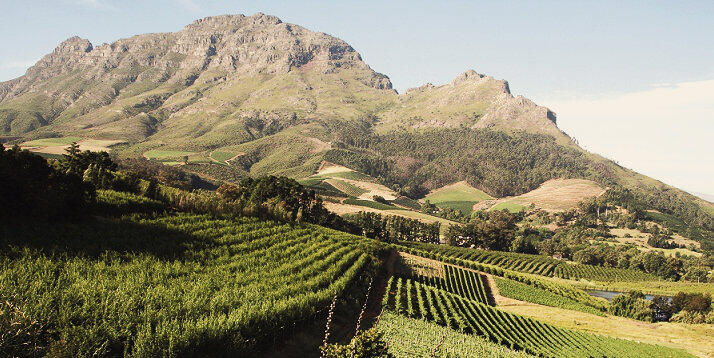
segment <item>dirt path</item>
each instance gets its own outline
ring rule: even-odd
[[[382,301],[385,294],[387,294],[387,283],[389,279],[394,273],[394,267],[399,255],[393,249],[385,262],[382,270],[383,274],[379,275],[373,283],[372,291],[369,298],[367,308],[363,318],[365,321],[364,327],[371,327],[375,325],[381,315],[382,309]]]

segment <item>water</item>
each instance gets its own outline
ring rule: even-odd
[[[604,298],[609,301],[610,301],[615,297],[619,295],[624,293],[625,292],[613,291],[604,290],[590,289],[586,289],[585,291],[590,295],[596,297]],[[645,299],[650,300],[652,300],[655,296],[647,294],[649,295],[645,295]]]

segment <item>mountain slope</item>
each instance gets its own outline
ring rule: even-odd
[[[467,70],[448,84],[436,86],[429,84],[398,94],[387,77],[372,70],[349,44],[335,37],[283,22],[271,15],[217,15],[196,21],[178,32],[140,35],[95,47],[89,41],[75,37],[68,39],[17,79],[0,83],[0,135],[8,141],[61,137],[126,141],[114,149],[122,156],[139,157],[151,150],[187,151],[205,157],[205,164],[191,164],[192,170],[214,172],[228,166],[253,175],[278,174],[302,179],[315,173],[324,160],[366,173],[396,191],[417,199],[431,190],[463,180],[494,197],[516,196],[533,190],[549,179],[565,178],[593,180],[603,187],[624,187],[630,189],[641,203],[686,222],[714,231],[714,204],[622,167],[609,160],[583,150],[556,126],[555,113],[525,98],[512,96],[507,82]],[[210,152],[237,153],[228,163],[210,163]]]

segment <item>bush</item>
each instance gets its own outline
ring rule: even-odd
[[[346,345],[332,344],[323,349],[323,357],[334,358],[391,358],[394,356],[389,353],[386,343],[383,338],[383,333],[374,328],[359,333],[352,339],[350,343]]]
[[[653,312],[648,301],[643,297],[645,297],[643,293],[638,291],[633,291],[627,294],[622,294],[615,297],[610,303],[609,312],[614,315],[650,322],[653,320]]]

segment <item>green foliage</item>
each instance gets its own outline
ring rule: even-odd
[[[63,155],[63,160],[59,162],[60,164],[60,168],[68,173],[71,173],[78,176],[82,176],[87,169],[92,165],[103,170],[113,171],[117,169],[117,164],[112,160],[107,152],[80,151],[76,142],[73,142],[68,149],[66,149],[67,154]]]
[[[386,311],[382,314],[376,328],[385,333],[385,339],[389,346],[389,352],[398,358],[427,357],[431,356],[444,358],[449,357],[468,358],[472,357],[495,358],[501,358],[532,357],[526,353],[514,351],[478,336],[461,333],[425,320],[409,318]]]
[[[255,211],[252,215],[266,213],[274,218],[285,221],[309,222],[332,227],[341,227],[343,220],[335,214],[328,211],[323,205],[321,200],[314,191],[306,189],[292,178],[269,176],[255,178],[245,177],[238,185],[232,184],[225,184],[218,188],[217,193],[219,197],[240,210],[245,209],[249,211]]]
[[[384,340],[384,334],[378,330],[373,328],[368,330],[359,332],[349,343],[344,345],[336,344],[328,345],[326,349],[323,349],[323,357],[330,358],[393,358],[394,356],[389,353],[387,345]]]
[[[515,213],[524,211],[528,208],[525,206],[517,203],[511,202],[505,202],[497,204],[489,209],[490,211],[494,211],[507,210],[508,212]]]
[[[626,317],[649,322],[653,320],[653,312],[650,306],[650,302],[646,300],[644,294],[638,291],[632,291],[631,293],[616,295],[610,303],[609,312],[614,315]]]
[[[195,153],[193,152],[174,150],[151,150],[144,153],[144,157],[150,159],[164,160],[175,159],[180,159],[185,156],[189,156]]]
[[[440,224],[436,222],[429,224],[423,222],[415,219],[410,219],[395,215],[382,215],[377,213],[365,212],[357,212],[359,213],[345,215],[344,219],[359,230],[359,233],[367,237],[386,242],[408,241],[429,242],[439,242]]]
[[[412,273],[407,282],[415,285],[419,283],[435,287],[471,300],[485,304],[494,305],[492,294],[486,280],[480,274],[473,271],[450,265],[443,265],[444,277],[438,277],[422,275]],[[407,294],[413,294],[408,292]]]
[[[509,279],[497,278],[495,279],[499,292],[502,296],[543,305],[579,311],[599,315],[603,315],[602,311],[577,301],[573,299],[556,294],[550,291],[532,286]]]
[[[503,211],[492,211],[487,213],[482,213],[484,217],[474,217],[471,221],[464,225],[453,225],[448,228],[445,237],[446,242],[452,245],[476,247],[494,250],[504,251],[510,248],[510,243],[514,238],[517,228],[516,223],[522,219],[521,215],[513,214]]]
[[[522,133],[510,135],[490,130],[456,129],[441,129],[416,132],[400,132],[381,135],[363,134],[355,147],[368,148],[371,152],[354,149],[337,149],[327,152],[325,159],[366,173],[387,183],[395,183],[403,188],[424,185],[427,181],[436,188],[466,179],[471,183],[479,183],[480,187],[487,188],[489,194],[499,197],[522,194],[534,189],[547,180],[560,177],[609,178],[613,176],[603,168],[596,168],[583,152],[561,146],[550,136]],[[392,158],[410,158],[408,167]]]
[[[205,215],[188,215],[183,214],[146,219],[135,217],[118,220],[92,219],[79,224],[38,222],[34,225],[10,224],[0,226],[0,300],[22,307],[22,313],[47,326],[61,356],[88,356],[253,356],[286,326],[314,319],[329,305],[335,292],[342,292],[357,278],[371,275],[382,249],[374,241],[311,225],[289,225],[249,218],[225,220]],[[43,338],[33,339],[29,342],[43,351]]]
[[[232,152],[222,151],[213,151],[211,154],[211,158],[219,162],[223,163],[228,160],[234,157],[236,154]]]
[[[570,279],[585,279],[599,281],[656,281],[658,277],[637,270],[601,267],[581,264],[573,264],[541,255],[534,255],[456,247],[452,246],[404,242],[399,245],[411,249],[416,253],[445,259],[456,260],[453,262],[467,261],[480,264],[490,265],[506,269],[533,274]]]
[[[345,204],[361,206],[382,210],[396,210],[400,208],[391,205],[380,202],[353,198],[348,198],[343,201]]]
[[[358,197],[367,192],[367,191],[357,186],[339,179],[331,179],[327,182],[329,184],[347,195],[353,197]]]
[[[157,200],[153,200],[148,197],[125,192],[119,192],[111,190],[97,190],[95,214],[110,216],[119,216],[137,213],[151,214],[164,212],[166,209],[163,203]],[[147,190],[151,190],[150,183]]]
[[[634,342],[565,329],[542,323],[536,320],[505,312],[492,307],[434,287],[416,282],[411,285],[419,288],[411,291],[405,289],[409,280],[398,279],[396,287],[392,285],[386,292],[395,298],[389,300],[386,309],[396,313],[400,312],[397,307],[413,306],[420,308],[414,312],[414,316],[448,327],[456,331],[478,335],[515,350],[522,350],[530,354],[557,357],[626,356],[630,357],[673,356],[691,356],[683,351],[653,345]]]
[[[54,138],[47,138],[37,139],[25,142],[20,145],[27,147],[30,146],[30,147],[41,146],[53,146],[70,145],[71,143],[75,143],[83,139],[80,137],[58,137]]]
[[[18,147],[7,150],[0,143],[0,209],[0,220],[13,220],[31,218],[71,218],[83,215],[93,199],[94,191],[92,186],[82,182],[82,170],[79,174],[58,169],[48,164],[46,160]]]

